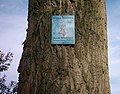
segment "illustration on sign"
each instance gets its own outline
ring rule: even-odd
[[[75,44],[75,29],[74,31],[75,26],[74,23],[75,25],[74,20],[74,16],[72,15],[68,15],[70,16],[52,16],[52,34],[51,43],[54,44]]]

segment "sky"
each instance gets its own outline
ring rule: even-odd
[[[120,17],[119,19],[120,15],[120,0],[107,0],[107,23],[108,39],[108,56],[109,54],[108,58],[109,62],[108,60],[109,63],[110,79],[111,90],[112,94],[120,94]]]
[[[12,80],[17,81],[18,77],[19,74],[18,74],[17,70],[21,56],[23,47],[22,43],[24,42],[26,36],[27,22],[27,18],[28,0],[0,0],[0,50],[1,50],[6,53],[9,51],[13,52],[14,54],[13,60],[10,67],[9,71],[5,72],[6,75],[7,73],[7,80],[8,82]],[[120,94],[120,55],[120,16],[120,0],[107,0],[107,22],[108,40],[108,56],[109,70],[110,80],[111,90],[111,94]]]
[[[7,76],[7,78],[8,82],[12,80],[15,81],[17,81],[18,77],[18,73],[17,70],[21,56],[22,52],[23,45],[21,44],[24,42],[26,34],[27,22],[27,0],[0,0],[0,50],[1,50],[5,53],[7,53],[9,51],[13,52],[14,54],[13,60],[9,69],[10,70],[5,72],[5,73]]]

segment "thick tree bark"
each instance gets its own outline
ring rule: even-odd
[[[110,94],[109,78],[108,67],[107,39],[106,20],[106,9],[105,0],[29,0],[28,24],[27,37],[24,43],[24,48],[18,71],[20,73],[19,78],[18,94]],[[75,45],[51,45],[50,41],[51,33],[51,15],[75,15],[75,27],[76,41]]]

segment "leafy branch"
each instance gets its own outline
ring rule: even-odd
[[[8,70],[8,69],[10,65],[11,60],[12,62],[13,57],[13,53],[11,52],[9,52],[5,55],[0,49],[0,72],[2,72]],[[10,63],[7,62],[8,60],[9,62]]]

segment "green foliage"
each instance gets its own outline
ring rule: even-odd
[[[10,82],[9,85],[6,85],[6,77],[8,76],[5,75],[1,77],[0,77],[0,94],[17,94],[17,82],[13,81]],[[13,58],[13,53],[11,52],[6,53],[8,54],[4,54],[1,50],[0,53],[0,76],[1,76],[1,73],[8,70],[11,62]]]
[[[1,78],[0,79],[0,94],[17,94],[17,82],[13,81],[10,82],[9,85],[7,85],[5,84],[6,80],[6,75],[5,75]]]
[[[10,65],[10,61],[11,62],[13,57],[13,53],[11,52],[9,52],[5,55],[1,50],[0,52],[0,72],[2,72],[8,70],[8,69]],[[7,62],[8,60],[9,62],[9,63]]]

